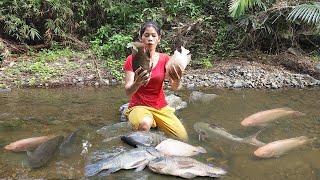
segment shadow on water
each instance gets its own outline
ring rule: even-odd
[[[229,172],[225,179],[320,179],[320,157],[320,89],[314,89],[300,90],[296,89],[284,90],[227,90],[205,89],[204,92],[220,95],[212,103],[206,104],[194,103],[176,113],[182,120],[190,136],[189,144],[200,145],[207,149],[208,153],[195,157],[200,161],[224,167]],[[17,179],[28,178],[45,178],[50,179],[63,178],[82,179],[84,166],[88,161],[89,155],[95,152],[109,152],[117,148],[130,148],[117,138],[105,141],[106,137],[95,132],[106,125],[110,125],[119,122],[120,116],[118,111],[120,106],[128,101],[122,87],[111,87],[113,88],[97,89],[90,88],[80,89],[31,89],[14,91],[10,93],[0,94],[0,178],[13,178]],[[264,159],[258,159],[252,155],[256,148],[250,145],[226,142],[218,139],[214,141],[200,142],[197,134],[192,127],[195,122],[205,122],[220,125],[231,133],[241,137],[249,136],[259,129],[254,127],[246,128],[239,125],[242,119],[256,112],[281,107],[288,107],[302,112],[307,115],[296,119],[283,118],[274,122],[259,135],[258,139],[264,142],[271,142],[277,140],[300,136],[318,137],[313,143],[292,151],[280,158]],[[55,156],[45,167],[31,170],[28,166],[25,152],[18,153],[8,152],[3,149],[6,144],[24,138],[47,135],[62,135],[66,136],[78,128],[83,129],[82,145],[82,152],[68,157]],[[112,179],[174,179],[174,177],[158,175],[146,170],[139,172],[134,172],[130,170],[122,170],[109,176]],[[190,91],[181,91],[177,93],[187,102]]]

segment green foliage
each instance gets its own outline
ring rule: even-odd
[[[260,8],[263,8],[261,9],[266,10],[266,5],[260,0],[230,0],[229,11],[231,17],[236,18],[237,18],[244,14],[247,9],[251,8],[256,5],[257,6]]]
[[[211,64],[212,57],[211,56],[207,56],[209,57],[202,58],[200,62],[200,65],[205,68],[212,68],[213,66],[212,62]]]
[[[315,25],[319,27],[320,29],[320,3],[318,2],[312,2],[314,3],[306,4],[302,4],[295,7],[289,14],[287,18],[289,20],[295,21],[300,20],[303,22],[313,25]]]

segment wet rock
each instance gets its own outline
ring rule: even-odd
[[[187,102],[183,101],[182,98],[173,94],[171,94],[165,97],[165,98],[168,103],[168,105],[176,110],[182,109],[187,107]]]
[[[200,102],[204,103],[208,103],[215,99],[218,96],[215,94],[208,94],[201,92],[197,91],[193,91],[190,95],[189,98],[189,102],[191,103]]]
[[[235,81],[234,85],[233,83],[233,88],[242,88],[244,86],[242,81],[236,80],[238,81]]]

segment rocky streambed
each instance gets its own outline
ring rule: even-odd
[[[282,63],[277,63],[276,58],[274,56],[266,60],[262,61],[257,58],[253,59],[247,58],[218,61],[214,62],[214,67],[207,69],[193,69],[190,67],[187,68],[182,79],[182,86],[188,89],[203,87],[228,88],[263,88],[267,89],[290,88],[299,88],[320,87],[320,63],[312,63],[309,59],[300,61],[304,58],[286,56],[277,59],[284,59]],[[109,86],[123,84],[122,78],[115,78],[109,69],[105,66],[103,62],[95,59],[91,53],[85,56],[81,56],[77,54],[69,58],[63,57],[51,62],[40,62],[30,59],[26,60],[22,58],[14,60],[10,60],[3,62],[0,71],[0,91],[6,91],[13,88],[30,87],[50,88],[53,87],[68,87],[72,86],[77,87],[95,86],[93,87]]]

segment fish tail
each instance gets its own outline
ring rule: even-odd
[[[301,116],[305,116],[306,114],[298,111],[294,111],[292,115],[292,117],[296,118]]]
[[[260,147],[265,145],[265,143],[258,140],[257,137],[265,128],[264,128],[260,130],[254,134],[246,138],[245,139],[246,142],[252,145],[254,145]]]
[[[96,175],[98,173],[103,170],[102,167],[102,165],[98,163],[94,164],[90,164],[86,166],[85,167],[85,176],[89,177],[92,176]]]

